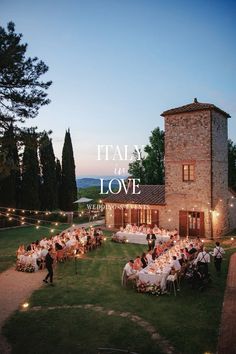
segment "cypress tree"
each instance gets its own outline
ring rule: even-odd
[[[12,123],[6,131],[5,131],[4,135],[1,140],[1,156],[4,156],[4,161],[2,166],[3,170],[1,170],[0,183],[0,202],[2,206],[13,207],[18,206],[19,199],[20,179],[19,159],[17,145],[17,141]]]
[[[53,149],[52,142],[47,133],[44,133],[40,139],[39,152],[40,156],[41,174],[41,187],[40,185],[41,193],[40,191],[41,208],[44,210],[52,210],[56,209],[57,205],[57,189],[56,168],[55,157]]]
[[[38,157],[38,136],[34,129],[28,129],[24,135],[24,141],[25,145],[24,149],[22,165],[22,177],[21,200],[21,207],[27,209],[31,209],[36,210],[40,208],[39,190],[40,184],[40,173]]]
[[[60,206],[62,210],[69,211],[75,209],[75,204],[72,203],[77,199],[77,192],[75,172],[75,166],[73,153],[73,149],[69,129],[66,131],[63,149],[62,154],[62,175],[61,192],[62,190],[61,197],[61,204]]]
[[[61,196],[61,176],[62,172],[61,169],[61,164],[59,160],[60,159],[56,159],[56,185],[57,189],[56,187],[57,193],[57,208],[60,208],[61,202],[60,204]]]

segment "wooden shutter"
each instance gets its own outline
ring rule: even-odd
[[[185,237],[187,236],[187,224],[188,220],[187,219],[188,215],[187,211],[179,211],[179,232],[180,236]]]
[[[154,226],[155,225],[159,226],[159,210],[156,210],[152,209],[151,212],[151,223],[153,228]]]
[[[200,236],[203,237],[205,236],[205,229],[204,216],[204,212],[200,212]]]
[[[114,224],[115,228],[120,228],[122,225],[123,227],[122,222],[122,209],[116,208],[114,210]]]
[[[138,209],[131,209],[131,224],[137,224],[138,226]]]

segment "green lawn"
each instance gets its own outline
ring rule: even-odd
[[[46,312],[46,306],[53,306],[87,304],[95,304],[111,310],[132,312],[154,325],[161,335],[167,338],[176,349],[184,354],[198,354],[208,352],[215,352],[229,257],[233,250],[228,250],[223,265],[223,270],[221,278],[216,277],[212,264],[210,268],[213,280],[212,285],[202,293],[197,290],[192,290],[188,284],[183,283],[181,290],[177,297],[164,295],[159,297],[137,293],[131,288],[122,288],[120,284],[121,272],[125,263],[129,258],[141,253],[145,247],[141,245],[111,243],[109,237],[101,248],[90,253],[84,258],[77,260],[77,274],[75,274],[75,261],[70,261],[58,265],[55,280],[56,286],[53,288],[44,286],[33,294],[30,300],[30,306],[42,306],[41,310],[36,312],[30,311],[15,313],[5,326],[4,332],[13,346],[13,354],[19,354],[24,347],[24,353],[81,353],[88,354],[96,353],[97,347],[105,347],[128,348],[141,354],[161,353],[144,329],[138,327],[127,319],[109,316],[84,309],[58,309]]]

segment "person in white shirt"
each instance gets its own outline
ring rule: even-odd
[[[208,252],[207,252],[205,248],[203,248],[203,250],[199,252],[197,257],[194,261],[194,264],[196,264],[203,269],[204,273],[207,274],[208,272],[208,263],[210,263],[210,256]]]
[[[153,262],[152,254],[152,250],[151,250],[146,254],[146,258],[149,265],[152,261]]]
[[[219,242],[216,242],[216,247],[214,249],[212,254],[214,258],[214,263],[216,270],[217,274],[220,275],[221,269],[221,265],[223,257],[223,254],[225,254],[225,252],[223,248],[221,247]]]
[[[125,265],[124,269],[129,280],[130,279],[136,279],[138,277],[138,273],[137,271],[133,269],[133,265],[134,261],[132,260],[131,260]]]
[[[44,247],[42,247],[41,254],[41,258],[43,258],[44,259],[48,252],[48,250]]]
[[[171,266],[172,267],[173,267],[175,271],[178,271],[182,268],[181,267],[180,263],[176,256],[171,257],[173,258],[173,260]]]

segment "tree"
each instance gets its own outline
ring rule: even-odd
[[[72,143],[69,128],[66,132],[62,154],[62,176],[61,191],[60,206],[62,210],[69,211],[75,209],[75,204],[72,203],[77,199],[77,192],[75,172],[75,164],[74,160]]]
[[[146,184],[164,184],[164,137],[165,135],[163,130],[162,132],[158,126],[157,128],[152,131],[152,134],[149,139],[150,145],[147,145],[143,150],[148,154],[144,162],[145,174],[145,178]]]
[[[40,173],[38,157],[38,134],[33,127],[26,130],[23,134],[23,138],[25,146],[24,149],[22,165],[22,177],[21,200],[21,208],[36,210],[40,208],[39,187],[40,189]]]
[[[44,82],[39,78],[48,71],[48,68],[44,62],[35,57],[34,58],[26,57],[27,44],[21,44],[22,34],[15,33],[15,26],[13,22],[9,22],[6,30],[2,27],[0,27],[0,128],[5,130],[13,122],[23,122],[28,118],[34,118],[38,113],[40,107],[49,103],[46,91],[50,86],[52,82],[50,81]]]
[[[57,207],[60,207],[61,203],[60,201],[61,199],[61,189],[62,177],[61,164],[59,160],[57,158],[56,161],[56,181],[57,197]]]
[[[19,199],[20,181],[20,177],[19,160],[17,144],[16,137],[14,133],[14,129],[12,123],[6,131],[5,131],[4,135],[1,140],[1,156],[4,156],[4,161],[1,166],[5,169],[0,172],[0,202],[2,206],[13,207],[18,206]]]
[[[140,179],[140,184],[145,184],[145,171],[144,162],[144,158],[142,155],[141,149],[140,151],[139,149],[139,154],[136,149],[133,154],[135,161],[129,164],[129,169],[128,171],[134,179],[135,178]]]
[[[229,187],[230,187],[236,191],[236,145],[230,140],[228,140],[228,183]]]
[[[150,145],[146,145],[144,149],[146,156],[145,158],[141,157],[139,161],[137,152],[134,151],[135,161],[129,164],[129,168],[128,172],[135,178],[139,178],[142,185],[143,184],[164,184],[164,132],[158,127],[152,131],[149,139]]]
[[[46,210],[53,210],[57,208],[57,187],[56,166],[55,157],[51,140],[45,131],[40,139],[39,145],[39,149],[41,173],[41,191],[40,195],[41,205],[41,209]]]

